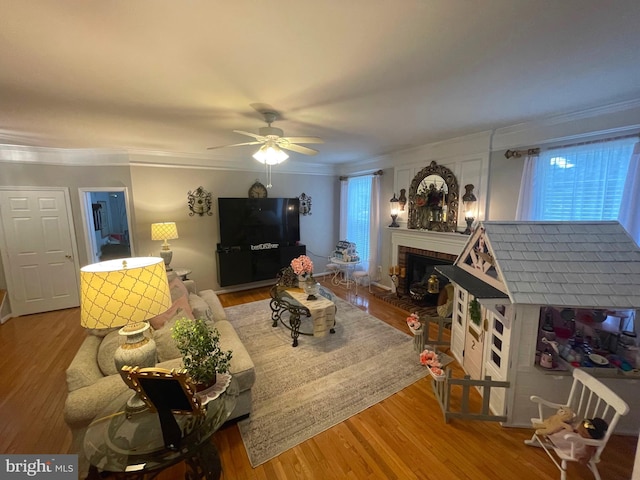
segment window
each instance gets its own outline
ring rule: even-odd
[[[532,177],[530,205],[524,219],[535,220],[561,221],[565,220],[580,221],[617,220],[635,139],[622,139],[611,141],[553,149],[542,152],[531,170]]]
[[[360,176],[347,179],[347,186],[346,225],[346,240],[356,244],[357,251],[360,257],[361,263],[368,264],[370,255],[370,220],[372,176]]]

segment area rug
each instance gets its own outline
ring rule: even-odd
[[[256,371],[256,381],[252,389],[252,411],[250,417],[237,423],[252,466],[257,466],[392,395],[428,374],[413,349],[413,338],[340,299],[336,299],[337,308],[335,334],[329,334],[325,337],[299,336],[299,346],[293,348],[289,330],[282,326],[272,327],[269,299],[226,308],[227,315],[251,355]],[[304,319],[302,328],[310,319]]]

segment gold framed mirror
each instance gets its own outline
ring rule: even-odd
[[[408,228],[412,229],[453,232],[457,231],[457,219],[459,203],[459,189],[457,179],[451,170],[432,161],[429,166],[425,167],[413,178],[409,190],[409,203]]]

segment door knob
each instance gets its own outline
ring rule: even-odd
[[[72,259],[72,256],[70,255],[65,255],[65,259],[66,258],[70,260]]]

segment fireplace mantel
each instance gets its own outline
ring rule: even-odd
[[[425,231],[404,229],[393,229],[391,235],[392,265],[398,265],[398,247],[403,246],[444,253],[455,255],[459,255],[462,251],[468,240],[469,236],[458,233]]]

